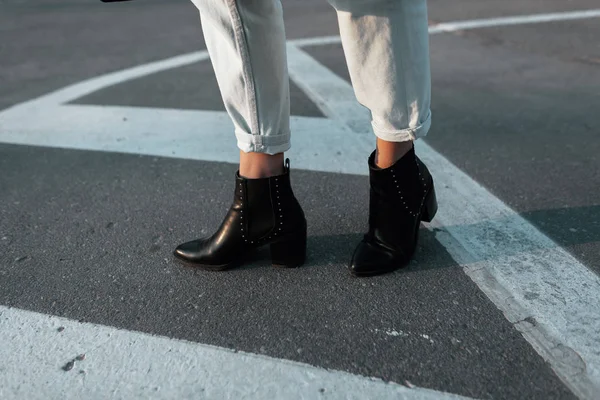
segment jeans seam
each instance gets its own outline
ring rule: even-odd
[[[238,7],[237,0],[228,0],[227,2],[234,29],[235,40],[238,46],[238,50],[242,63],[243,76],[246,86],[247,105],[249,113],[250,127],[252,134],[259,134],[259,122],[257,104],[256,94],[249,48],[240,12]]]
[[[406,74],[404,58],[402,52],[403,51],[397,51],[394,47],[394,53],[399,61],[400,65],[400,70],[402,71],[401,84],[403,91],[403,96],[405,108],[405,116],[407,123],[410,123],[411,115],[409,112],[408,95],[408,81],[406,78]],[[406,28],[404,25],[403,27],[405,30]],[[393,33],[392,34],[394,37]]]

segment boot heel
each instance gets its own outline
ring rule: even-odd
[[[271,257],[273,266],[278,267],[294,268],[303,265],[306,258],[307,236],[306,231],[286,237],[277,242],[271,244],[270,247]]]
[[[421,220],[425,222],[431,222],[437,212],[438,206],[434,187],[427,193],[421,212]]]

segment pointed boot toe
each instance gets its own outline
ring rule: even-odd
[[[183,243],[176,247],[173,253],[175,258],[187,265],[196,267],[200,265],[203,269],[217,271],[225,270],[234,266],[234,260],[232,259],[225,263],[211,256],[211,252],[207,245],[210,243],[210,239],[198,239]]]
[[[355,276],[372,276],[392,272],[406,264],[406,258],[401,251],[394,251],[374,242],[368,238],[364,238],[356,248],[349,265],[349,272]]]
[[[182,260],[189,261],[193,261],[195,257],[198,253],[200,246],[199,247],[200,240],[195,240],[187,242],[178,245],[174,251],[174,255],[178,258]]]

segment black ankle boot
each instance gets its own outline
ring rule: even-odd
[[[208,238],[191,241],[179,245],[173,253],[177,258],[198,267],[211,270],[223,270],[240,264],[251,250],[266,245],[270,245],[272,264],[276,266],[297,267],[305,262],[307,230],[305,216],[291,189],[289,174],[289,160],[286,160],[285,171],[283,175],[260,179],[245,179],[236,174],[236,186],[233,204],[217,232]]]
[[[427,168],[416,156],[412,149],[390,168],[382,169],[376,167],[374,162],[375,152],[369,157],[370,181],[369,231],[356,248],[349,266],[350,272],[357,276],[367,276],[390,272],[407,265],[415,251],[421,221],[430,222],[437,211],[437,204],[432,177]]]

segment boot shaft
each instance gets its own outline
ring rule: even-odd
[[[370,177],[369,226],[369,236],[377,238],[380,243],[392,249],[397,249],[406,254],[412,253],[414,242],[412,238],[419,226],[424,202],[433,185],[433,180],[427,168],[411,149],[408,153],[389,168],[381,169],[374,165],[374,152],[369,159]]]
[[[388,198],[402,208],[413,213],[422,204],[422,200],[428,189],[431,185],[432,179],[430,172],[423,162],[417,157],[413,148],[393,165],[391,167],[383,169],[377,167],[374,162],[375,152],[372,153],[368,161],[370,173],[369,172],[371,190],[375,192],[374,194]]]
[[[259,240],[264,237],[271,236],[281,236],[306,226],[304,213],[291,188],[289,162],[285,166],[284,174],[267,178],[251,179],[240,177],[239,171],[236,175],[236,187],[232,209],[240,213],[240,218],[247,236],[253,240]]]

